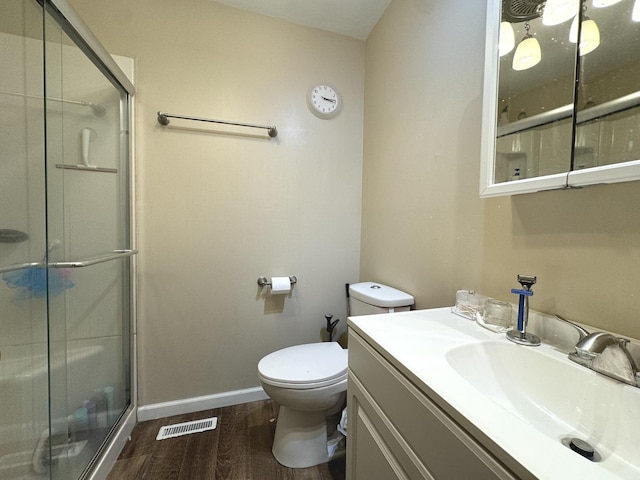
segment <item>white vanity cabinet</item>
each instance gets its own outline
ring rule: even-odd
[[[347,480],[431,479],[438,480],[482,480],[535,478],[507,455],[501,460],[494,453],[500,449],[490,440],[477,431],[471,433],[472,425],[464,426],[440,405],[443,401],[438,399],[424,386],[417,386],[410,377],[409,372],[401,372],[401,365],[394,365],[393,359],[388,359],[366,340],[366,335],[350,326],[349,333],[348,421],[347,450]]]

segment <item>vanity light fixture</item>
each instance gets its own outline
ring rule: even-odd
[[[632,12],[632,21],[636,22],[640,22],[640,0],[635,0],[634,6]]]
[[[542,18],[542,23],[548,26],[557,25],[567,21],[578,14],[580,6],[580,0],[547,0],[544,7]]]
[[[510,22],[503,21],[500,25],[499,38],[499,56],[501,57],[509,53],[515,46],[515,36],[513,28]]]
[[[592,5],[596,8],[602,8],[610,6],[620,2],[622,0],[593,0]]]
[[[583,56],[595,50],[600,44],[600,33],[597,25],[594,20],[587,17],[584,17],[581,30],[579,49],[580,56]]]
[[[538,40],[529,33],[530,25],[526,21],[524,27],[526,31],[526,34],[516,49],[512,64],[512,68],[517,71],[525,70],[531,68],[536,65],[541,61],[541,49]]]
[[[581,29],[579,51],[581,57],[595,50],[600,45],[600,34],[599,29],[595,21],[591,19],[583,13],[583,17]],[[572,43],[577,43],[578,37],[578,16],[576,16],[571,26],[569,36],[569,41]],[[583,12],[586,12],[586,5],[583,5]],[[635,1],[640,2],[640,0]]]

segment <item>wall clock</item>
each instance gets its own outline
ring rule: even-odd
[[[326,84],[319,84],[312,87],[309,91],[307,97],[307,105],[313,114],[322,119],[329,119],[334,117],[340,112],[342,105],[342,99],[340,94],[336,88]]]

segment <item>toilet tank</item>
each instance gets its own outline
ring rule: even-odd
[[[404,292],[382,284],[373,282],[363,282],[349,285],[349,297],[350,315],[353,316],[408,311],[414,303],[414,297]]]

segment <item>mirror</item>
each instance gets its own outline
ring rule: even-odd
[[[578,187],[594,183],[605,183],[640,179],[640,37],[640,0],[492,0],[488,3],[484,117],[483,134],[483,163],[480,196],[526,193],[545,189]]]
[[[499,39],[502,46],[512,34],[515,41],[501,48],[498,75],[498,121],[494,181],[498,183],[565,172],[569,170],[571,165],[572,124],[575,78],[576,44],[569,41],[570,21],[555,25],[544,25],[541,13],[542,4],[529,3],[526,9],[510,0],[503,0]]]
[[[586,27],[596,25],[600,33],[600,42],[595,50],[581,56],[576,106],[577,124],[573,169],[581,169],[632,161],[640,158],[640,73],[640,0],[620,0],[601,8],[588,8],[583,19],[583,35]],[[604,3],[608,4],[615,0],[595,0],[594,4]]]

